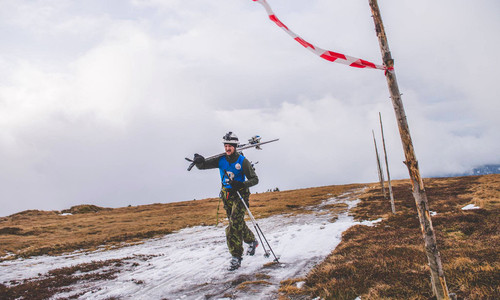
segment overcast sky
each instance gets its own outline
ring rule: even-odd
[[[382,152],[378,114],[382,113],[392,179],[408,177],[396,121],[383,71],[353,68],[321,59],[305,49],[269,20],[263,6],[250,0],[168,0],[0,1],[0,213],[0,217],[28,209],[61,210],[79,204],[91,204],[108,207],[170,202],[216,197],[220,187],[218,170],[187,172],[188,163],[183,159],[197,153],[207,156],[223,151],[222,136],[228,131],[235,132],[244,141],[257,133],[265,139],[280,138],[279,142],[265,146],[263,151],[247,150],[245,154],[255,165],[261,182],[251,192],[263,192],[270,188],[290,189],[378,180],[372,135],[374,129]],[[473,1],[459,0],[380,0],[379,2],[421,172],[424,177],[463,172],[481,164],[500,163],[500,88],[498,72],[500,68],[500,2],[496,0]],[[307,41],[322,48],[382,64],[381,56],[367,0],[267,0],[280,20]]]

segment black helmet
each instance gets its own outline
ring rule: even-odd
[[[228,132],[227,134],[223,136],[223,144],[231,144],[235,147],[237,147],[239,145],[239,141],[237,136],[232,132]]]

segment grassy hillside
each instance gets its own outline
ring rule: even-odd
[[[409,181],[396,181],[393,187],[397,213],[392,216],[389,200],[384,199],[381,189],[375,186],[366,192],[360,204],[352,212],[356,219],[385,219],[374,227],[355,226],[345,232],[341,243],[324,262],[317,266],[304,278],[292,279],[282,283],[281,290],[285,299],[303,299],[299,296],[320,297],[324,299],[353,299],[359,296],[363,299],[433,299],[430,284],[430,274],[423,246],[423,240]],[[431,179],[424,180],[431,212],[437,212],[432,218],[449,290],[457,295],[459,299],[500,299],[500,175],[477,176]],[[482,209],[470,210],[461,210],[466,204],[474,204]],[[295,286],[297,281],[305,281],[305,285],[300,289]]]
[[[397,214],[392,216],[389,200],[384,199],[379,184],[360,184],[320,187],[288,191],[253,194],[251,198],[251,209],[256,218],[285,213],[289,214],[310,213],[304,208],[334,196],[338,196],[353,188],[366,187],[360,203],[351,213],[358,220],[384,219],[373,227],[355,226],[344,233],[342,242],[323,263],[317,266],[304,278],[293,278],[282,282],[280,293],[282,299],[311,299],[317,297],[328,299],[353,299],[360,295],[364,299],[432,299],[429,272],[423,247],[423,243],[409,181],[393,181]],[[27,211],[0,219],[0,256],[2,260],[46,254],[54,254],[83,249],[91,250],[100,247],[117,247],[133,243],[139,243],[145,239],[166,234],[191,225],[215,225],[218,199],[213,198],[204,200],[111,209],[87,205],[76,206],[66,211],[72,215],[63,215],[55,211]],[[449,289],[458,295],[459,299],[500,299],[500,262],[499,258],[500,240],[500,175],[425,179],[431,211],[438,213],[432,217]],[[475,210],[461,210],[464,206],[472,203],[482,208]],[[222,205],[219,212],[220,220],[225,221]],[[306,282],[301,288],[297,288],[297,282]]]

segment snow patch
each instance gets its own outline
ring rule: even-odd
[[[479,207],[474,204],[470,204],[466,205],[466,206],[461,209],[463,210],[469,210],[480,209],[480,207]]]

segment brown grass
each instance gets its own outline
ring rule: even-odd
[[[285,299],[295,299],[296,294],[327,299],[353,299],[359,296],[363,299],[433,299],[430,286],[430,275],[424,250],[414,199],[411,193],[411,187],[408,181],[398,181],[393,184],[397,214],[392,216],[389,201],[382,196],[381,190],[374,185],[363,197],[361,202],[352,212],[356,219],[376,219],[382,217],[386,218],[375,227],[355,226],[345,232],[341,243],[324,262],[315,267],[306,277],[306,284],[301,290],[289,283],[283,282],[280,290]],[[459,299],[500,299],[500,263],[499,259],[500,239],[500,175],[490,175],[478,177],[442,178],[424,180],[431,210],[439,213],[432,218],[449,290],[457,295]],[[479,204],[483,209],[464,211],[460,208],[471,203]]]
[[[264,280],[257,280],[253,281],[246,281],[238,285],[237,288],[239,290],[246,290],[257,289],[260,287],[258,286],[267,285],[272,285],[272,283],[268,281]]]
[[[156,204],[112,209],[99,207],[91,205],[80,205],[61,212],[74,214],[63,216],[57,211],[44,211],[30,210],[15,214],[8,217],[0,218],[0,258],[12,253],[10,259],[48,254],[52,255],[77,250],[92,250],[98,247],[111,247],[140,242],[145,239],[157,237],[188,227],[195,226],[215,225],[218,202],[218,197],[203,200],[162,204]],[[305,207],[316,204],[335,195],[339,195],[361,185],[343,185],[312,188],[289,191],[252,194],[250,203],[252,212],[257,219],[280,213],[293,214],[310,212]],[[220,221],[225,219],[225,213],[221,203],[219,214]]]

